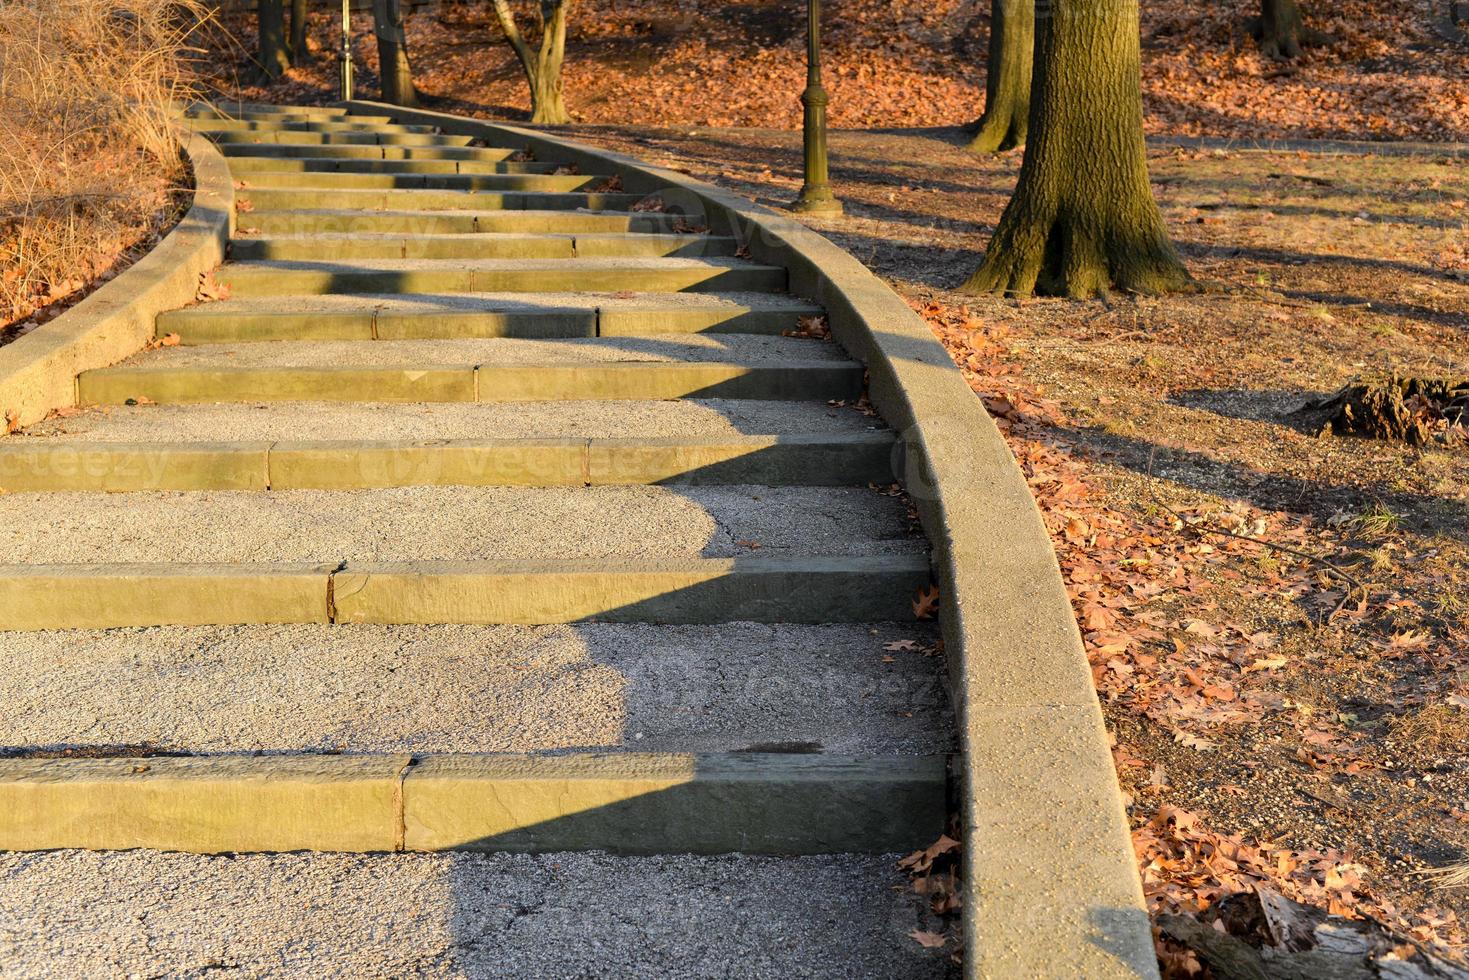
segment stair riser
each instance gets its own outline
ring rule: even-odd
[[[281,188],[247,188],[235,192],[241,223],[249,224],[248,212],[313,209],[407,210],[556,210],[627,211],[644,199],[639,195],[618,193],[507,191],[401,190],[297,190]]]
[[[230,159],[229,166],[232,173],[248,181],[253,179],[252,174],[265,173],[449,174],[537,174],[554,175],[561,165],[551,162],[499,162],[464,160],[387,160],[381,159],[249,157],[237,156]]]
[[[235,132],[204,127],[197,130],[217,144],[249,144],[293,146],[308,145],[350,146],[355,145],[430,147],[466,147],[471,141],[470,137],[430,134],[383,132],[297,132],[282,130],[266,130],[251,132]]]
[[[521,314],[499,313],[447,314],[372,314],[370,300],[364,300],[365,311],[360,313],[328,313],[214,316],[187,310],[161,315],[158,321],[158,332],[178,334],[183,345],[312,340],[394,340],[516,337],[538,339],[597,337],[597,316],[595,311],[553,312]]]
[[[258,173],[238,177],[237,193],[244,194],[259,188],[298,190],[391,190],[395,189],[535,191],[557,193],[587,190],[604,181],[605,177],[572,175],[460,174],[408,174],[332,173],[280,174]]]
[[[652,336],[672,334],[715,333],[778,335],[794,329],[800,317],[816,311],[793,307],[787,310],[618,310],[517,313],[484,312],[460,313],[315,313],[214,315],[192,308],[161,315],[158,321],[159,334],[178,334],[183,345],[310,340],[400,340],[513,337],[528,338],[570,338],[602,336]]]
[[[0,763],[0,847],[9,850],[148,848],[205,853],[296,851],[569,851],[593,849],[642,854],[735,852],[780,854],[911,851],[939,835],[945,819],[947,761],[941,757],[666,756],[603,754],[545,758],[529,756],[297,756],[11,760]]]
[[[484,292],[692,292],[744,291],[751,292],[780,292],[786,288],[786,270],[772,267],[632,269],[578,267],[570,262],[565,270],[536,269],[359,271],[347,268],[332,272],[309,270],[252,270],[226,265],[216,275],[217,282],[228,287],[233,297],[358,293],[409,294]]]
[[[493,402],[563,400],[654,400],[686,398],[789,400],[833,400],[859,397],[863,380],[860,366],[839,362],[820,362],[794,366],[751,367],[721,364],[619,364],[576,366],[543,365],[427,368],[249,369],[202,370],[184,369],[108,369],[84,373],[78,381],[81,404],[89,406],[149,401],[160,404],[304,401],[406,402]]]
[[[434,135],[434,127],[424,126],[353,122],[342,119],[314,119],[306,120],[277,118],[268,119],[191,119],[188,126],[195,131],[214,133],[244,133],[259,134],[283,132],[321,133],[326,134],[349,133],[369,133]]]
[[[190,109],[186,114],[188,118],[206,119],[212,118],[240,119],[269,121],[278,119],[317,121],[350,121],[362,123],[374,123],[391,124],[391,117],[384,115],[372,115],[351,113],[330,107],[306,106],[285,107],[246,103],[225,103],[216,105],[200,106]]]
[[[401,258],[414,259],[571,259],[577,257],[682,257],[689,258],[728,257],[733,255],[738,244],[731,238],[685,236],[653,236],[610,239],[578,239],[571,235],[539,238],[481,235],[446,241],[420,237],[380,239],[291,240],[237,239],[231,243],[230,256],[236,260],[322,261]]]
[[[516,153],[515,148],[441,146],[425,147],[386,145],[282,145],[267,143],[224,143],[217,144],[225,158],[323,159],[416,160],[438,160],[491,162],[506,161]]]
[[[332,565],[102,565],[0,566],[0,630],[32,630],[258,623],[493,624],[543,625],[580,622],[717,624],[731,621],[807,623],[902,622],[914,619],[910,600],[931,581],[925,558],[866,556],[852,559],[814,559],[783,562],[712,559],[657,566],[611,562],[362,564],[335,571]]]
[[[581,233],[624,233],[673,234],[682,219],[675,215],[657,213],[639,214],[612,213],[598,214],[574,211],[524,211],[432,212],[389,211],[346,214],[338,213],[316,213],[310,210],[257,210],[239,215],[238,226],[255,234],[367,234],[398,233],[410,235],[489,233],[556,234]]]
[[[228,443],[195,445],[123,444],[0,447],[0,488],[7,492],[97,492],[391,488],[412,486],[755,485],[778,486],[862,486],[895,481],[894,442],[889,434],[683,442],[667,440],[491,440],[424,443],[404,442]]]

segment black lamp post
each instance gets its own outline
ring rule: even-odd
[[[354,96],[354,85],[350,27],[350,12],[351,0],[342,0],[342,41],[340,73],[342,101],[351,101]]]
[[[820,0],[808,0],[808,73],[807,86],[801,97],[804,108],[804,185],[792,209],[799,212],[837,215],[842,213],[842,204],[832,193],[829,180],[826,128],[826,107],[830,98],[821,81],[819,20]]]

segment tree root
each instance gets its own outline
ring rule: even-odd
[[[1198,287],[1161,231],[1154,233],[1118,233],[1098,235],[1082,231],[1063,219],[1055,219],[1047,229],[1033,225],[1006,229],[1004,219],[980,267],[958,291],[971,294],[1028,295],[1034,293],[1082,299],[1104,294],[1113,289],[1147,295],[1198,291]]]
[[[977,154],[987,154],[1007,151],[1024,145],[1026,138],[1028,120],[1025,115],[1018,115],[1013,111],[1006,113],[1004,118],[997,118],[987,111],[975,125],[973,139],[966,145],[968,150]]]

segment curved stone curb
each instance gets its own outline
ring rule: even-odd
[[[619,172],[626,192],[662,196],[670,208],[705,216],[712,234],[737,237],[756,260],[788,267],[792,292],[824,304],[836,339],[870,371],[870,399],[904,439],[906,480],[934,549],[935,572],[943,592],[942,620],[966,755],[962,783],[967,868],[964,886],[967,973],[975,977],[1156,977],[1157,971],[1149,925],[1103,722],[1080,638],[1046,528],[1020,471],[994,424],[932,333],[903,300],[850,255],[793,219],[685,175],[526,129],[362,101],[343,103],[347,109],[437,126],[446,133],[487,137],[489,142],[546,149],[592,173]]]
[[[192,206],[174,229],[145,256],[64,314],[0,349],[0,413],[13,425],[25,425],[44,419],[52,410],[77,404],[76,377],[84,371],[109,366],[137,352],[153,338],[157,314],[192,303],[196,294],[200,275],[217,267],[223,260],[233,227],[233,185],[226,160],[206,138],[192,133],[180,133],[181,145],[193,168],[196,183]]]

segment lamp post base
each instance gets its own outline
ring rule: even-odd
[[[836,216],[845,213],[841,201],[835,198],[828,186],[814,188],[808,187],[803,188],[798,198],[790,207],[793,212]]]

